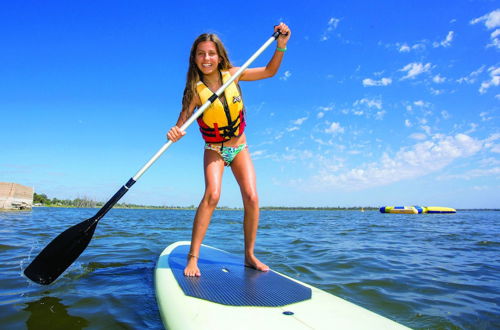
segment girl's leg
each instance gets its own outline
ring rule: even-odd
[[[213,212],[216,207],[220,197],[222,178],[224,167],[224,162],[218,153],[212,150],[205,150],[204,159],[205,192],[197,210],[193,223],[190,253],[188,256],[188,262],[184,271],[184,276],[200,276],[201,274],[197,264],[201,245],[211,219]]]
[[[236,179],[240,187],[244,206],[244,228],[245,250],[245,261],[247,265],[261,271],[268,271],[269,267],[257,259],[254,254],[254,248],[256,240],[259,218],[259,205],[256,184],[256,177],[255,172],[248,149],[244,149],[236,156],[231,165],[231,168]]]

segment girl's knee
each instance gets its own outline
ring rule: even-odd
[[[217,205],[219,201],[220,197],[220,191],[214,190],[210,191],[206,191],[204,196],[203,201],[204,202],[209,206],[215,208]]]
[[[243,194],[243,201],[246,206],[251,207],[258,207],[259,202],[258,195],[256,192],[248,192]]]

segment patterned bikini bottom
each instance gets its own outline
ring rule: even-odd
[[[229,147],[221,145],[215,145],[208,143],[205,144],[205,149],[207,150],[211,150],[215,151],[221,156],[225,163],[225,166],[230,166],[234,159],[240,152],[248,147],[246,143],[238,145],[239,146],[233,147]]]

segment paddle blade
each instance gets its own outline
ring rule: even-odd
[[[50,284],[60,276],[78,257],[88,245],[92,237],[97,225],[96,217],[93,217],[71,227],[60,234],[47,245],[23,272],[31,280],[39,284],[46,285]]]

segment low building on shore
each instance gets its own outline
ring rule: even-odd
[[[24,210],[31,209],[33,204],[33,198],[34,192],[33,188],[21,185],[16,183],[0,182],[0,210]]]

